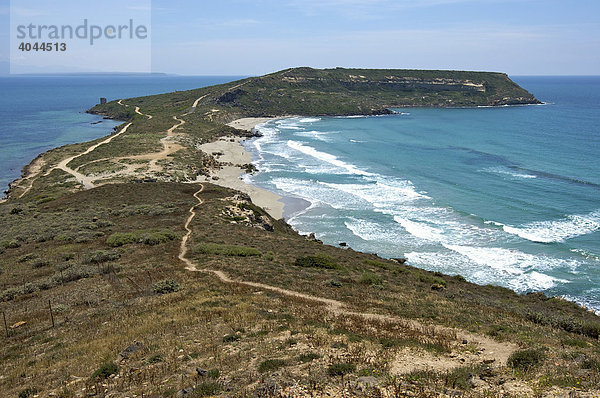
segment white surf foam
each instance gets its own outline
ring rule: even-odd
[[[534,179],[538,177],[536,175],[521,173],[515,171],[505,167],[499,166],[497,167],[490,167],[482,170],[489,173],[490,173],[512,177],[514,179]]]
[[[313,180],[306,180],[290,178],[274,178],[272,181],[276,188],[286,193],[294,195],[311,202],[319,202],[321,205],[324,204],[336,209],[358,210],[369,206],[369,203],[357,197],[336,189],[333,189]]]
[[[313,123],[321,121],[321,118],[317,118],[303,117],[304,118],[299,118],[298,121],[300,123]]]
[[[443,245],[452,252],[448,253],[426,252],[416,252],[404,253],[408,260],[409,264],[432,270],[436,270],[451,274],[461,274],[473,282],[483,284],[497,284],[514,290],[518,292],[546,290],[568,281],[545,274],[540,264],[550,262],[548,258],[535,256],[518,251],[500,248],[492,248],[451,245]]]
[[[383,182],[378,180],[373,183],[357,184],[323,183],[325,185],[332,188],[337,189],[360,198],[372,204],[374,207],[382,209],[393,209],[403,204],[421,199],[429,199],[425,195],[418,193],[411,182],[407,180],[394,181],[390,180]]]
[[[354,165],[347,163],[341,160],[336,156],[328,153],[319,151],[312,147],[293,140],[288,140],[287,145],[291,148],[310,156],[328,163],[338,167],[346,169],[349,173],[357,175],[368,176],[374,176],[375,174],[362,170],[358,168]]]
[[[328,136],[331,134],[335,134],[339,132],[327,132],[312,130],[310,131],[303,131],[294,133],[294,135],[302,137],[305,137],[321,141],[327,142],[331,142],[333,140]]]
[[[442,229],[431,226],[421,222],[415,222],[398,216],[394,216],[394,220],[400,224],[406,231],[412,235],[425,240],[435,242],[440,242],[444,240],[443,231]]]
[[[516,227],[507,225],[503,226],[504,231],[534,242],[545,243],[561,242],[576,237],[589,234],[600,230],[600,209],[588,214],[582,215],[570,215],[561,220],[535,222]]]

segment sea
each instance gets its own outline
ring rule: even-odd
[[[600,77],[514,77],[515,81],[534,94],[544,105],[450,109],[407,108],[395,109],[396,114],[374,117],[297,117],[268,122],[259,126],[262,137],[246,143],[260,172],[246,177],[247,181],[288,198],[302,199],[308,206],[285,215],[289,223],[302,234],[313,232],[326,243],[334,245],[344,242],[355,250],[375,253],[386,258],[406,258],[409,265],[453,275],[458,274],[475,283],[500,285],[521,293],[538,292],[569,299],[600,313]]]
[[[544,105],[491,108],[450,109],[407,108],[393,109],[397,114],[373,117],[297,117],[271,121],[258,127],[263,136],[244,143],[260,172],[243,177],[249,182],[282,195],[287,204],[284,217],[300,234],[313,232],[326,243],[334,245],[344,242],[353,249],[392,258],[406,258],[409,265],[454,275],[458,274],[475,283],[500,285],[522,293],[536,291],[569,299],[600,313],[600,77],[512,77],[542,101]],[[66,144],[86,141],[106,135],[119,123],[84,113],[104,96],[109,100],[196,88],[235,80],[240,77],[172,76],[81,76],[29,76],[0,78],[0,185],[7,188],[9,182],[20,176],[21,168],[43,151]]]
[[[84,113],[99,102],[100,96],[111,100],[128,98],[196,88],[233,81],[242,77],[235,76],[112,75],[81,75],[45,76],[10,76],[0,77],[0,147],[0,193],[7,189],[10,182],[21,176],[21,169],[39,154],[53,148],[68,144],[88,141],[110,134],[113,128],[122,122],[102,119],[98,116]]]

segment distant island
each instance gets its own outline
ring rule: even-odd
[[[0,365],[0,390],[12,396],[153,396],[176,397],[229,396],[536,396],[547,393],[565,397],[575,391],[598,396],[600,317],[573,303],[538,293],[519,295],[504,287],[475,285],[459,275],[452,276],[411,267],[404,258],[390,259],[355,251],[341,241],[339,247],[325,245],[313,235],[301,236],[281,218],[283,207],[277,195],[245,184],[238,176],[257,171],[239,141],[256,136],[255,124],[290,115],[387,115],[402,107],[463,107],[529,105],[541,102],[502,73],[450,71],[294,68],[211,87],[112,101],[91,108],[88,112],[123,121],[110,136],[46,151],[24,168],[23,177],[11,184],[7,200],[0,204],[0,305],[4,337]]]

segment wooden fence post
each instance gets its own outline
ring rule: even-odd
[[[50,314],[52,323],[52,324],[53,329],[55,327],[54,316],[53,318],[53,313],[51,305],[51,301],[49,299],[48,301]]]
[[[3,316],[4,323],[6,334],[7,339],[9,336],[9,332],[6,319],[5,313],[4,311],[2,312]]]

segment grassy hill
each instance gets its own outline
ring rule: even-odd
[[[250,78],[204,89],[147,97],[150,101],[180,101],[197,98],[197,93],[206,92],[209,96],[204,103],[212,105],[222,112],[239,113],[248,116],[310,115],[343,115],[388,113],[388,108],[412,106],[447,107],[515,105],[540,103],[534,96],[510,80],[506,74],[485,72],[366,69],[329,69],[293,68],[263,76]],[[106,113],[117,119],[122,109],[110,104],[94,107],[91,112]]]
[[[196,179],[221,166],[217,156],[199,151],[198,144],[223,136],[248,135],[223,124],[242,116],[309,114],[321,103],[324,114],[380,112],[420,92],[439,98],[534,98],[502,75],[470,72],[326,70],[299,68],[207,88],[111,102],[92,111],[128,120],[109,137],[47,151],[26,168],[24,178],[12,185],[9,201],[0,204],[0,309],[4,331],[0,353],[0,390],[3,396],[136,396],[179,397],[226,396],[242,397],[379,396],[598,396],[600,379],[600,318],[571,302],[538,294],[520,295],[501,287],[472,285],[461,277],[429,272],[395,261],[328,245],[296,233],[283,220],[275,220],[241,193]]]

